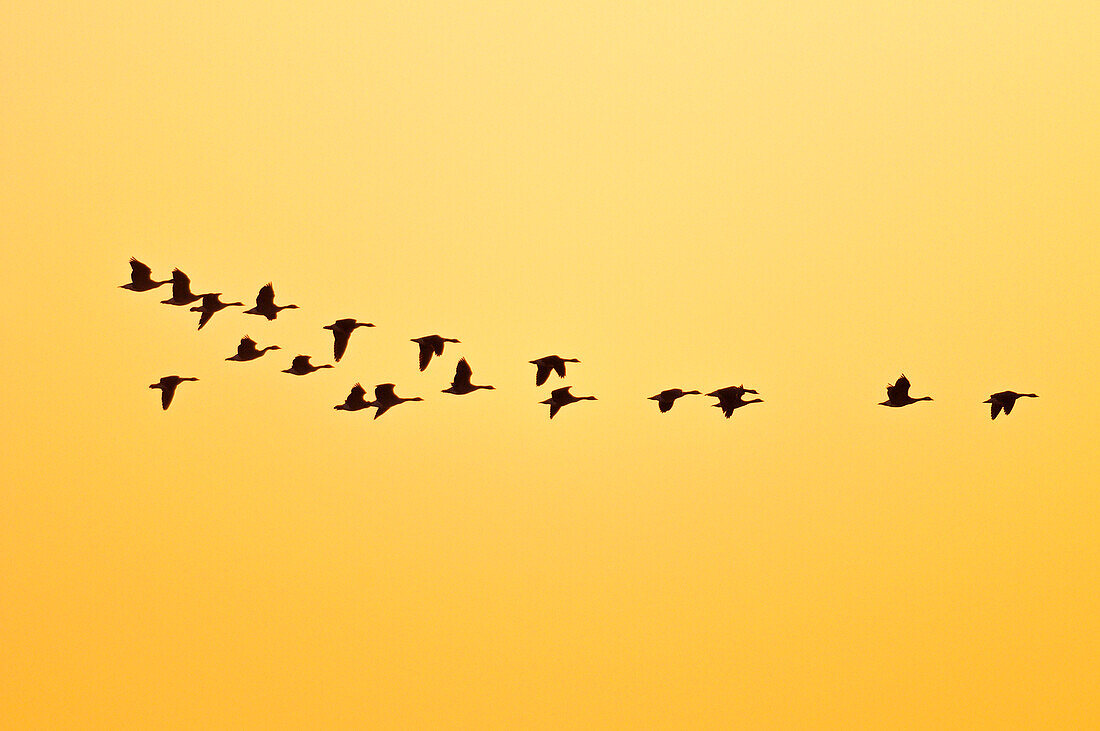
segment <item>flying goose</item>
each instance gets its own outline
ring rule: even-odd
[[[456,339],[442,337],[438,335],[430,335],[410,340],[419,344],[419,365],[420,371],[424,371],[430,362],[434,354],[440,356],[443,354],[444,344],[448,342],[455,343],[461,342]]]
[[[199,294],[192,294],[190,287],[190,278],[183,272],[177,268],[172,271],[172,298],[162,301],[163,304],[182,306],[190,304],[202,298],[205,295]]]
[[[352,332],[359,327],[376,327],[371,323],[366,323],[358,322],[353,318],[344,318],[337,320],[330,325],[326,325],[323,329],[331,330],[334,337],[334,357],[336,362],[339,362],[346,350]]]
[[[149,388],[161,390],[161,401],[163,410],[167,410],[172,401],[176,389],[179,384],[184,381],[197,381],[200,379],[193,377],[182,377],[175,375],[163,376],[158,382],[150,385]]]
[[[237,348],[237,353],[233,356],[226,358],[227,361],[234,361],[241,362],[250,361],[258,358],[265,354],[268,350],[276,350],[281,349],[278,345],[267,346],[262,349],[257,349],[256,342],[246,335],[241,340]]]
[[[747,400],[743,399],[746,393],[758,394],[757,390],[749,389],[742,386],[732,386],[718,389],[707,394],[718,399],[718,403],[712,405],[715,407],[720,408],[727,419],[732,415],[733,411],[749,404],[753,403],[764,402],[759,398]]]
[[[121,288],[136,292],[142,292],[150,290],[172,281],[173,280],[157,281],[152,280],[150,267],[144,264],[135,258],[130,257],[131,275],[131,282],[120,286]]]
[[[555,415],[563,406],[583,400],[598,400],[593,396],[576,396],[570,393],[570,386],[552,390],[550,398],[538,403],[550,405],[550,418],[553,419]]]
[[[250,309],[245,311],[245,314],[252,314],[266,317],[269,320],[275,320],[279,311],[286,309],[298,309],[297,305],[293,304],[282,306],[274,305],[274,292],[273,285],[270,281],[260,289],[256,298],[256,306]]]
[[[929,396],[914,398],[909,395],[910,383],[908,379],[902,374],[895,384],[886,386],[887,396],[887,401],[880,402],[880,405],[891,407],[902,407],[920,401],[932,401],[933,399]]]
[[[674,388],[665,390],[653,396],[649,397],[649,400],[654,400],[658,402],[659,409],[662,413],[667,412],[672,408],[676,400],[681,397],[687,395],[702,395],[700,391],[694,390],[684,391],[678,388]]]
[[[219,298],[221,293],[210,293],[202,296],[202,305],[198,307],[192,307],[189,311],[201,313],[197,329],[200,330],[207,324],[215,313],[229,306],[243,306],[242,302],[221,302]]]
[[[372,404],[377,408],[373,418],[376,419],[392,407],[401,403],[413,401],[423,401],[421,397],[404,398],[396,396],[394,391],[395,385],[390,383],[376,385],[375,390],[375,400]]]
[[[310,363],[310,356],[300,354],[293,358],[291,367],[282,371],[283,372],[301,376],[309,374],[324,368],[333,368],[334,366],[330,364],[316,366]]]
[[[1024,397],[1037,398],[1037,395],[1033,393],[1024,394],[1011,391],[1005,391],[993,394],[983,403],[987,403],[991,404],[991,418],[995,419],[1003,408],[1005,416],[1010,414],[1018,398]]]
[[[365,389],[357,382],[350,391],[344,402],[333,407],[336,410],[355,411],[375,406],[375,402],[369,402],[364,399]]]
[[[579,363],[579,360],[571,358],[562,358],[556,355],[549,355],[528,362],[537,365],[536,380],[536,386],[540,386],[544,384],[548,378],[551,371],[556,372],[559,377],[564,378],[566,374],[566,369],[565,362]]]
[[[472,369],[464,357],[458,363],[456,367],[456,372],[451,386],[441,392],[459,395],[464,395],[480,389],[494,390],[494,387],[490,385],[475,385],[471,384]]]

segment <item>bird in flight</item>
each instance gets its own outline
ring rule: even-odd
[[[991,404],[991,418],[995,419],[1001,411],[1003,409],[1005,415],[1010,414],[1017,400],[1022,397],[1037,398],[1037,395],[1033,393],[1024,394],[1011,391],[1005,391],[993,394],[983,403],[987,403]]]
[[[227,307],[234,306],[243,306],[242,302],[230,302],[228,303],[220,301],[220,293],[210,293],[202,296],[202,305],[198,307],[192,307],[189,311],[201,313],[197,329],[200,330],[208,323],[215,313]]]
[[[193,377],[182,377],[175,375],[163,376],[158,382],[150,385],[149,388],[161,390],[161,401],[163,410],[167,410],[173,399],[177,387],[181,382],[188,381],[197,381],[200,379]]]
[[[660,412],[664,413],[669,411],[673,406],[676,400],[686,395],[702,395],[700,391],[694,390],[684,391],[678,388],[668,389],[648,398],[657,401]]]
[[[224,360],[241,362],[250,361],[260,357],[270,350],[276,350],[281,349],[278,345],[267,346],[262,349],[257,349],[257,343],[246,335],[241,340],[239,344],[235,355],[227,358]]]
[[[282,371],[283,372],[301,376],[309,374],[324,368],[333,368],[334,366],[330,364],[316,366],[310,363],[310,356],[300,354],[293,358],[291,367]]]
[[[446,338],[437,335],[430,335],[410,340],[419,344],[419,365],[420,371],[424,371],[432,359],[433,355],[441,356],[443,354],[444,344],[448,342],[455,343],[460,343],[458,339]]]
[[[932,401],[933,399],[929,396],[914,398],[909,395],[910,381],[902,374],[895,384],[886,386],[887,396],[887,400],[878,404],[890,407],[901,407],[915,403],[919,401]]]
[[[556,414],[563,406],[583,400],[598,400],[593,396],[576,396],[570,393],[571,385],[551,391],[551,397],[539,403],[550,405],[550,418],[553,419]]]
[[[351,335],[354,330],[360,327],[376,327],[371,323],[366,323],[358,322],[353,318],[344,318],[337,320],[333,323],[322,328],[332,331],[334,338],[334,357],[336,362],[339,362],[346,350]]]
[[[711,392],[705,395],[717,398],[719,403],[713,404],[714,407],[720,408],[727,419],[732,415],[733,411],[749,404],[763,402],[763,400],[758,398],[747,400],[743,399],[746,393],[758,394],[756,390],[746,388],[742,385],[722,388]]]
[[[333,407],[336,410],[355,411],[375,406],[375,402],[369,402],[364,399],[365,389],[357,382],[350,391],[344,402]]]
[[[395,384],[389,383],[376,385],[375,390],[375,400],[372,404],[377,408],[373,418],[376,419],[392,407],[401,403],[413,401],[422,401],[422,397],[401,398],[394,393]]]
[[[494,390],[494,387],[490,385],[475,385],[471,384],[472,369],[464,357],[458,363],[456,367],[456,372],[452,383],[450,387],[441,392],[458,395],[467,394],[480,389]]]
[[[163,304],[182,306],[190,304],[202,298],[205,295],[199,294],[192,294],[190,287],[190,278],[183,272],[177,268],[172,271],[172,298],[162,301]]]
[[[292,304],[282,306],[274,305],[274,290],[273,285],[270,281],[260,289],[256,298],[256,306],[245,311],[245,314],[252,314],[266,317],[269,321],[275,320],[277,315],[281,310],[288,309],[298,309],[298,305]]]
[[[549,355],[528,362],[537,365],[536,378],[536,386],[540,386],[544,384],[548,378],[551,371],[556,372],[559,377],[564,378],[566,374],[566,369],[565,362],[579,363],[579,360],[571,358],[562,358],[556,355]]]
[[[121,288],[137,292],[142,292],[150,290],[171,282],[173,280],[157,281],[152,280],[150,267],[144,264],[135,258],[130,257],[131,275],[131,282],[120,286]]]

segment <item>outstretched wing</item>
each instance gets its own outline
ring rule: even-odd
[[[435,337],[433,343],[434,351],[435,355],[442,356],[445,343],[442,337]]]
[[[1000,405],[1002,405],[1005,415],[1009,415],[1015,404],[1015,399],[1007,399]]]
[[[565,361],[558,359],[553,365],[554,370],[558,376],[564,378],[566,373],[565,370]]]
[[[543,362],[536,362],[537,367],[536,380],[536,386],[542,386],[547,380],[551,370],[551,366]]]
[[[177,384],[173,383],[166,383],[162,382],[161,388],[162,394],[161,398],[163,410],[167,410],[172,401]]]
[[[186,274],[177,268],[175,268],[172,273],[173,299],[184,299],[191,297],[190,280]]]
[[[334,338],[334,359],[339,362],[346,350],[350,337],[350,332],[346,330],[340,329],[334,327],[332,330]]]
[[[259,290],[256,300],[257,309],[263,310],[272,308],[274,305],[274,293],[273,284],[269,282]]]
[[[424,371],[433,357],[434,349],[431,343],[425,340],[418,341],[419,349],[419,370]]]
[[[151,268],[135,258],[131,257],[129,261],[132,271],[132,281],[136,283],[139,282],[145,282],[151,279]]]
[[[991,419],[996,419],[1002,408],[1002,404],[998,400],[994,399],[991,402]],[[1008,408],[1005,411],[1006,415],[1008,412]]]
[[[454,383],[457,385],[462,384],[467,386],[471,384],[472,370],[465,358],[462,358],[458,363],[456,367],[456,371],[454,379]]]
[[[890,401],[903,401],[907,399],[909,394],[910,384],[909,380],[902,374],[893,386],[887,386],[887,396]]]
[[[660,412],[664,413],[669,411],[673,407],[675,399],[669,398],[658,399],[659,408]]]
[[[550,418],[553,419],[557,412],[560,410],[561,406],[557,401],[551,401],[550,406]]]

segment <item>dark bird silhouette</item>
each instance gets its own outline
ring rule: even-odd
[[[413,401],[422,401],[422,397],[417,397],[403,398],[395,395],[394,389],[395,385],[390,383],[376,385],[375,390],[375,400],[372,404],[377,408],[373,418],[376,419],[392,407],[401,403]]]
[[[200,379],[193,377],[181,377],[176,375],[164,376],[156,383],[150,385],[149,388],[161,390],[161,401],[163,410],[167,410],[173,399],[174,394],[178,385],[184,381],[197,381]]]
[[[1033,393],[1024,394],[1011,391],[1005,391],[993,394],[983,403],[987,403],[991,404],[991,418],[995,419],[1001,411],[1003,409],[1005,415],[1010,414],[1017,400],[1022,397],[1038,398],[1038,396]]]
[[[245,314],[251,314],[263,316],[269,320],[275,320],[277,315],[281,310],[288,309],[298,309],[298,305],[292,304],[282,306],[274,305],[274,293],[273,284],[269,282],[259,290],[256,300],[256,306],[245,311]]]
[[[461,342],[456,339],[442,337],[438,335],[430,335],[410,340],[419,344],[419,367],[420,371],[424,371],[430,362],[434,354],[440,356],[443,354],[444,344],[448,342],[455,343]]]
[[[540,386],[544,384],[548,378],[551,371],[556,372],[559,377],[564,378],[566,374],[566,369],[565,362],[579,363],[579,360],[571,358],[562,358],[556,355],[549,355],[528,362],[537,365],[536,380],[536,386]]]
[[[456,372],[451,386],[441,392],[459,395],[464,395],[480,389],[494,390],[494,387],[490,385],[473,385],[471,382],[472,370],[464,357],[458,363],[456,367]]]
[[[886,386],[887,396],[887,400],[878,404],[890,407],[901,407],[924,400],[930,401],[934,400],[929,396],[914,398],[909,395],[910,383],[908,379],[902,374],[895,384]]]
[[[732,415],[733,411],[749,404],[763,402],[763,400],[758,398],[747,400],[743,399],[746,393],[758,394],[756,390],[746,388],[742,385],[740,386],[732,386],[718,389],[707,394],[718,399],[718,403],[712,405],[715,407],[720,408],[727,419]]]
[[[202,298],[205,295],[199,294],[192,294],[190,287],[190,280],[188,276],[177,268],[172,271],[172,298],[162,301],[163,304],[182,306],[190,304]]]
[[[280,346],[274,345],[266,347],[262,349],[257,349],[256,342],[246,335],[241,340],[237,348],[237,353],[233,356],[226,358],[227,361],[233,361],[242,362],[254,360],[260,357],[270,350],[280,350]]]
[[[658,402],[659,409],[662,413],[667,412],[672,408],[676,400],[681,397],[687,395],[702,395],[700,391],[694,390],[684,391],[677,388],[665,390],[653,396],[649,397],[649,400],[654,400]]]
[[[344,403],[332,407],[336,410],[355,411],[375,406],[374,402],[364,400],[365,390],[358,382],[352,388]]]
[[[335,361],[339,362],[346,350],[352,332],[359,327],[376,327],[371,323],[364,323],[358,322],[353,318],[343,318],[336,321],[330,325],[326,325],[323,329],[331,330],[334,337],[334,355]]]
[[[542,404],[550,404],[550,418],[553,419],[556,414],[563,406],[583,400],[598,400],[593,396],[576,396],[570,393],[571,386],[569,386],[552,390],[550,398],[539,402]]]
[[[227,307],[234,306],[243,306],[242,302],[221,302],[219,298],[221,293],[209,293],[202,296],[202,305],[198,307],[192,307],[189,311],[201,313],[197,329],[200,330],[208,323],[215,313]]]
[[[324,368],[333,368],[334,366],[330,364],[316,366],[310,363],[310,356],[300,354],[293,358],[291,367],[282,371],[283,372],[301,376],[309,374]]]
[[[131,275],[131,282],[120,286],[121,288],[137,292],[142,292],[150,290],[172,281],[173,280],[157,281],[152,280],[150,267],[144,264],[135,258],[130,257]]]

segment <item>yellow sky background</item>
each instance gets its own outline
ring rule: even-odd
[[[1100,12],[1094,2],[410,2],[5,3],[0,26],[0,299],[3,354],[0,713],[14,727],[683,728],[1085,728],[1100,725],[1100,576],[1097,384],[1100,259]],[[194,313],[157,304],[168,292],[123,292],[131,254],[163,278],[178,265],[196,285],[247,302],[271,279],[279,301],[300,304],[273,323],[227,310],[196,334]],[[581,358],[564,383],[601,400],[568,407],[550,423],[527,361],[551,352]],[[645,397],[671,386],[704,390],[745,382],[766,400],[724,420],[708,399],[686,399],[664,416]],[[319,326],[346,315],[370,321],[337,368],[299,379],[279,372],[298,351],[330,363],[331,336]],[[355,383],[397,382],[399,394],[426,397],[378,419],[331,410]],[[875,405],[901,371],[935,401],[896,411]],[[461,354],[494,390],[457,398],[441,394]],[[436,332],[463,340],[421,375],[410,338]],[[224,363],[243,334],[286,349],[251,364]],[[992,423],[982,399],[1004,388],[1040,394]],[[194,376],[165,413],[148,384],[169,373]]]

